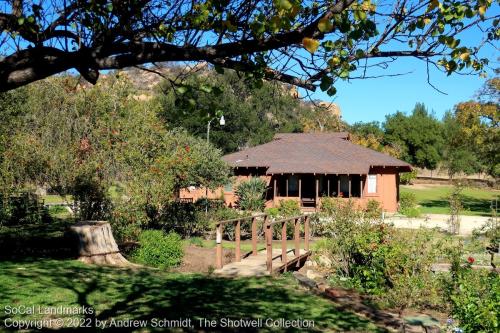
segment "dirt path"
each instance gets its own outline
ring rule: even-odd
[[[184,259],[182,265],[173,271],[180,272],[205,273],[209,273],[215,269],[215,263],[216,257],[215,248],[206,248],[190,245],[185,247],[185,252]],[[223,255],[224,265],[232,261],[234,257],[234,251],[231,249],[224,249]]]
[[[448,222],[451,215],[443,214],[425,214],[425,216],[420,218],[409,218],[402,216],[395,216],[387,218],[385,221],[389,223],[393,223],[395,227],[400,228],[419,229],[420,227],[431,228],[436,228],[436,227],[445,231],[449,229]],[[460,225],[459,234],[464,236],[471,235],[474,229],[480,228],[487,223],[490,217],[478,216],[470,216],[460,215]]]

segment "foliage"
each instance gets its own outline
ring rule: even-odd
[[[28,2],[18,1],[2,8],[2,48],[4,56],[0,62],[0,91],[8,90],[73,68],[92,84],[98,80],[100,71],[158,62],[183,62],[191,64],[189,69],[194,71],[203,66],[192,63],[211,63],[220,73],[225,68],[237,69],[244,76],[260,83],[265,79],[276,79],[310,90],[319,88],[330,96],[336,93],[334,85],[339,79],[367,78],[373,67],[388,67],[394,58],[416,57],[434,65],[443,72],[449,75],[455,72],[482,73],[489,60],[479,58],[479,51],[498,40],[498,18],[492,13],[498,4],[490,0],[476,2],[464,1],[418,1],[402,2],[388,8],[370,0],[344,1],[338,3],[299,1],[277,1],[263,0],[249,3],[245,1],[167,2],[156,0],[128,3],[100,2],[68,0],[61,2],[53,1],[32,5]],[[479,35],[474,44],[461,43],[461,38],[468,34]],[[300,78],[289,69],[301,67]],[[374,63],[362,66],[368,59]],[[307,52],[308,57],[295,55]],[[60,15],[45,15],[48,13],[64,13]]]
[[[469,257],[466,263],[462,263],[461,249],[460,247],[451,253],[452,266],[451,277],[444,282],[447,289],[446,296],[451,305],[451,315],[460,322],[460,326],[466,332],[492,332],[497,331],[500,325],[498,315],[498,309],[500,306],[500,278],[498,273],[485,270],[473,270],[471,266],[475,258]]]
[[[392,143],[386,141],[384,137],[384,133],[379,122],[370,122],[366,123],[358,122],[349,127],[353,134],[351,138],[352,142],[374,150],[382,152],[390,155],[394,157],[399,158],[401,154],[401,150],[399,146]]]
[[[299,203],[298,201],[292,200],[280,200],[278,208],[279,216],[284,217],[290,217],[297,216],[301,214]]]
[[[410,172],[405,172],[400,174],[400,183],[406,185],[412,184],[414,179],[418,178],[417,177],[418,171],[415,169],[414,169]]]
[[[47,222],[51,219],[46,209],[38,196],[30,192],[23,192],[10,194],[0,191],[0,225],[24,225],[38,223]]]
[[[72,193],[76,209],[76,214],[83,220],[107,220],[109,216],[109,212],[111,211],[111,200],[107,192],[107,189],[103,183],[91,175],[81,175],[75,178],[75,183],[73,184]]]
[[[410,115],[406,115],[400,112],[393,115],[388,115],[384,124],[385,136],[385,140],[400,147],[402,151],[401,157],[410,164],[421,168],[436,169],[437,165],[441,158],[440,153],[443,144],[442,131],[442,125],[433,115],[428,112],[424,105],[418,102]]]
[[[417,207],[417,203],[416,196],[414,193],[408,192],[402,192],[400,193],[399,204],[399,212],[409,217],[417,217],[420,215],[420,211]]]
[[[327,241],[323,244],[332,263],[330,268],[335,275],[344,279],[352,286],[377,296],[392,306],[397,306],[402,312],[407,306],[420,305],[431,299],[435,299],[437,293],[435,289],[429,288],[430,283],[434,283],[430,267],[436,258],[439,246],[433,242],[431,233],[423,230],[410,233],[398,230],[383,223],[366,219],[363,213],[355,209],[353,202],[347,201],[332,200],[328,205],[328,210],[322,211],[323,216],[324,232],[327,236]]]
[[[161,83],[161,90],[158,96],[158,100],[162,108],[160,115],[169,127],[181,127],[196,136],[206,140],[208,122],[210,122],[210,142],[221,149],[225,153],[233,152],[243,148],[269,142],[276,132],[299,132],[303,130],[299,119],[306,112],[310,113],[308,106],[296,99],[280,86],[265,81],[261,86],[255,86],[241,79],[235,72],[227,71],[222,75],[217,75],[214,71],[206,70],[203,75],[197,74],[191,75],[183,81],[184,86],[190,89],[181,93],[167,81]],[[219,119],[222,113],[225,119],[225,126],[219,125]]]
[[[159,230],[144,230],[139,237],[139,248],[134,252],[133,257],[137,262],[151,266],[161,268],[169,268],[177,266],[181,264],[184,253],[182,240],[180,236],[173,232],[167,234]]]
[[[367,205],[365,211],[365,216],[367,219],[374,220],[380,219],[382,214],[382,208],[380,202],[376,200],[371,199],[367,201]]]
[[[0,172],[7,188],[20,188],[29,183],[50,188],[63,196],[72,195],[77,205],[77,212],[80,219],[98,219],[109,218],[122,240],[135,240],[139,229],[151,224],[159,224],[161,218],[165,217],[170,203],[175,201],[181,188],[189,186],[204,186],[213,189],[227,182],[229,167],[221,158],[222,153],[202,140],[193,137],[182,130],[167,130],[157,115],[158,105],[153,101],[140,101],[129,97],[134,92],[128,79],[122,75],[111,76],[92,87],[84,86],[74,78],[68,76],[47,80],[26,88],[28,95],[18,106],[22,115],[15,119],[17,126],[10,130],[11,143],[3,152]]]
[[[244,210],[255,211],[263,211],[265,203],[264,195],[267,185],[265,181],[257,177],[254,177],[247,181],[240,183],[236,189],[235,193],[238,198],[238,204],[240,208]]]

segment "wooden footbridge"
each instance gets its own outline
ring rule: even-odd
[[[270,275],[300,268],[305,262],[310,254],[309,246],[310,234],[310,223],[308,215],[302,215],[274,221],[271,221],[268,215],[264,214],[217,222],[216,227],[216,269],[214,273],[223,276],[259,276]],[[223,241],[224,227],[230,225],[234,226],[235,252],[235,257],[233,262],[224,264],[224,256]],[[243,223],[251,224],[251,237],[252,251],[242,255],[241,250],[241,227]],[[291,224],[293,228],[293,249],[288,249],[287,228]],[[258,248],[258,235],[259,225],[264,232],[264,238],[265,248]],[[281,248],[273,249],[273,243],[278,246],[280,240],[273,241],[275,228],[281,233]],[[303,240],[303,248],[301,248],[301,240]]]

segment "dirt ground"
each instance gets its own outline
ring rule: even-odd
[[[185,252],[184,259],[182,265],[175,269],[174,271],[179,272],[207,273],[215,269],[216,252],[215,248],[206,248],[190,245],[185,247]],[[234,260],[234,251],[230,249],[223,249],[223,260],[224,264],[230,263],[233,258]]]

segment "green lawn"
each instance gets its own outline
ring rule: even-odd
[[[68,196],[65,198],[61,196],[52,194],[50,194],[42,196],[42,198],[46,204],[61,204],[69,202],[70,203],[73,201],[72,196]],[[65,200],[66,198],[66,202]]]
[[[149,269],[121,269],[105,267],[88,266],[73,260],[36,259],[19,262],[0,260],[0,283],[2,290],[0,301],[0,308],[4,310],[6,306],[79,307],[85,306],[95,308],[96,314],[87,316],[89,320],[133,319],[142,320],[191,318],[194,326],[198,328],[198,319],[203,318],[218,320],[224,318],[239,319],[274,318],[295,319],[299,318],[314,321],[314,331],[384,331],[373,323],[355,314],[336,307],[334,303],[328,300],[301,290],[294,278],[286,275],[275,278],[253,278],[231,279],[216,278],[208,275],[171,273]],[[0,314],[0,327],[4,325],[6,317],[26,320],[68,317],[55,315],[36,314],[6,314],[3,310]],[[70,316],[84,319],[84,315]]]
[[[421,212],[425,214],[449,214],[449,206],[447,198],[452,189],[452,186],[431,186],[419,185],[416,189],[415,186],[401,185],[400,188],[401,193],[410,192],[415,194],[419,205],[421,206]],[[462,214],[466,215],[487,216],[491,216],[491,201],[495,199],[499,199],[500,191],[484,188],[477,188],[467,187],[462,191],[464,209]]]

